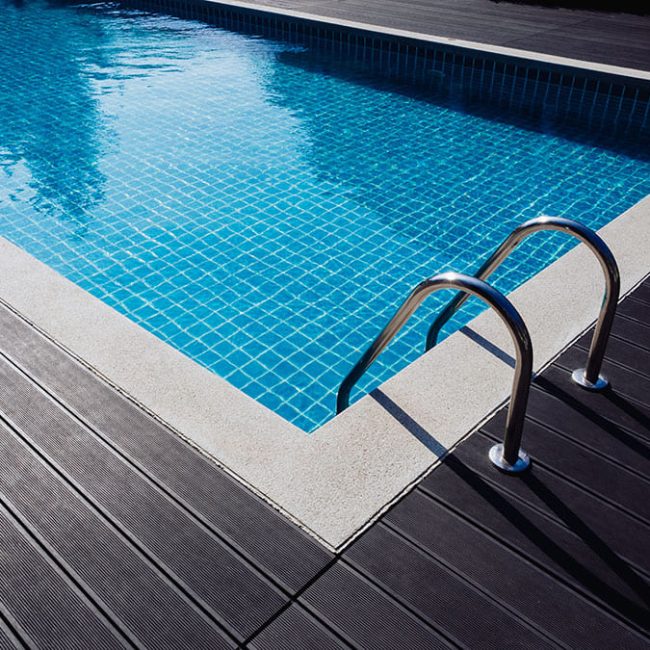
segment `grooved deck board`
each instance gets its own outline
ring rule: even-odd
[[[646,498],[650,491],[647,472],[650,468],[648,462],[644,463],[646,470],[646,477],[642,479],[639,475],[627,472],[625,467],[581,445],[576,444],[566,435],[560,436],[550,429],[535,422],[527,421],[524,431],[526,438],[525,448],[540,464],[549,469],[557,476],[570,478],[572,484],[611,504],[616,508],[630,513],[650,526],[650,505]],[[482,430],[491,437],[493,443],[500,442],[503,437],[505,416],[489,421]],[[490,441],[485,439],[483,447],[490,447]],[[522,482],[529,480],[525,476]],[[478,435],[475,440],[480,441]]]
[[[299,589],[330,560],[331,554],[306,534],[283,518],[279,518],[272,508],[240,486],[237,482],[123,396],[116,393],[107,393],[105,384],[96,376],[11,313],[6,307],[0,305],[0,351],[7,354],[30,375],[92,427],[99,431],[133,461],[146,468],[148,474],[200,515],[221,536],[270,574],[289,591]]]
[[[73,492],[65,481],[58,477],[33,453],[21,438],[0,423],[0,493],[39,535],[57,557],[59,563],[75,573],[88,590],[92,591],[135,637],[154,644],[158,648],[179,648],[191,638],[193,648],[219,648],[232,647],[218,626],[199,613],[187,597],[129,545],[128,541],[123,538],[94,512]],[[178,615],[175,619],[150,613],[173,611]]]
[[[650,407],[650,378],[643,376],[635,370],[606,362],[603,365],[603,374],[610,380],[614,393],[622,399],[626,398],[645,407]],[[584,367],[584,352],[573,346],[557,359],[555,364],[569,372],[578,367]]]
[[[638,474],[647,477],[650,469],[650,453],[645,442],[633,433],[597,414],[569,396],[562,400],[552,393],[533,388],[530,395],[527,413],[529,418],[538,422],[543,422],[545,426],[563,436],[568,437],[576,443],[582,445],[605,458]],[[505,423],[505,414],[501,414],[499,418],[489,425],[491,430],[500,433]],[[564,371],[558,371],[562,380],[567,376]]]
[[[305,605],[313,607],[326,622],[355,644],[369,648],[392,648],[398,639],[401,647],[412,649],[432,650],[450,647],[450,643],[437,635],[435,631],[377,587],[365,580],[342,562],[338,562],[304,593],[301,600]]]
[[[527,648],[549,648],[554,646],[520,621],[515,614],[510,613],[472,585],[458,577],[445,567],[385,527],[374,528],[360,539],[345,556],[347,561],[354,563],[356,568],[377,580],[386,591],[398,598],[434,627],[443,628],[466,647],[497,648],[503,649],[520,648],[523,641]],[[481,619],[491,621],[489,629],[475,615],[481,611]],[[507,628],[508,636],[502,634]]]
[[[106,649],[129,647],[126,643],[110,628],[85,596],[49,559],[17,525],[3,505],[0,509],[0,599],[3,608],[8,610],[32,642],[43,648],[60,648],[85,650],[89,648]]]
[[[650,304],[650,284],[643,284],[636,288],[633,293],[633,297],[635,300],[645,302],[646,304]]]
[[[619,365],[630,367],[634,367],[634,371],[650,379],[650,350],[644,349],[627,341],[612,336],[608,342],[606,366],[608,368],[610,363],[615,363]],[[586,359],[588,347],[578,343],[577,347],[583,350]],[[607,375],[607,369],[603,370]]]
[[[399,504],[385,519],[387,524],[393,526],[426,551],[439,558],[462,575],[471,583],[480,587],[520,616],[567,646],[575,648],[593,648],[594,639],[599,639],[603,647],[645,647],[638,634],[602,610],[595,608],[591,602],[544,570],[535,566],[525,557],[520,556],[491,535],[416,490]],[[489,629],[492,622],[477,614],[477,624]]]
[[[591,592],[606,606],[614,601],[630,620],[642,622],[649,593],[647,587],[640,594],[642,579],[638,577],[638,572],[619,559],[610,540],[603,539],[603,535],[563,505],[543,473],[527,477],[530,491],[534,496],[528,501],[502,487],[498,480],[491,481],[490,468],[485,458],[485,451],[490,445],[487,439],[475,440],[485,443],[456,456],[436,472],[436,479],[421,486],[425,491],[458,513],[478,524],[494,538],[513,547],[519,553],[583,593]],[[609,523],[627,524],[627,517],[614,518],[615,513],[610,513]],[[530,507],[530,503],[536,506],[543,500],[546,507],[544,511]],[[478,470],[482,464],[486,471],[481,475]],[[644,541],[642,532],[637,543]],[[616,541],[623,546],[624,539]],[[638,554],[642,556],[643,543]]]
[[[260,575],[257,570],[246,564],[217,537],[191,517],[176,503],[171,500],[80,424],[76,422],[5,360],[0,358],[0,409],[14,428],[32,441],[49,462],[57,465],[86,495],[138,542],[142,550],[184,585],[185,590],[203,603],[207,612],[242,640],[283,606],[288,598]]]
[[[637,301],[633,295],[621,303],[618,309],[619,314],[631,319],[637,321],[646,326],[650,325],[650,305],[642,301]]]
[[[540,376],[536,378],[535,384],[549,393],[557,397],[576,413],[582,415],[585,429],[585,435],[589,434],[592,423],[612,431],[630,432],[643,440],[650,440],[650,408],[631,401],[620,395],[614,390],[599,394],[586,391],[570,381],[566,370],[552,365]],[[555,416],[554,412],[547,412],[546,416],[551,424]]]
[[[635,320],[629,319],[618,314],[615,318],[612,328],[612,336],[623,340],[636,346],[650,351],[650,322],[647,326]],[[581,347],[588,348],[592,336],[591,331],[581,337],[578,342]]]

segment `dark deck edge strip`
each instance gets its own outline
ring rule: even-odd
[[[100,505],[82,486],[78,484],[46,453],[25,432],[3,413],[0,411],[0,420],[27,448],[79,498],[85,503],[90,510],[116,532],[118,536],[130,546],[155,570],[168,582],[173,585],[182,597],[189,602],[210,621],[217,624],[225,637],[235,644],[241,643],[242,637],[235,629],[216,612],[178,576],[168,567],[133,534]]]
[[[559,583],[565,588],[586,603],[600,611],[604,615],[615,620],[633,633],[640,635],[645,639],[650,638],[645,630],[613,608],[609,604],[575,582],[571,582],[563,575],[549,568],[535,559],[520,552],[517,546],[500,536],[497,536],[479,522],[465,515],[456,508],[423,487],[419,487],[417,491],[444,508],[454,516],[472,527],[536,570]],[[606,585],[605,590],[611,590]]]
[[[587,494],[608,505],[619,512],[624,514],[650,529],[650,520],[647,519],[628,509],[626,505],[610,500],[607,496],[576,480],[570,476],[558,470],[553,466],[542,460],[535,458],[534,461],[537,466],[541,467],[550,473],[562,479],[579,490]],[[498,443],[502,443],[502,438],[490,432],[483,428],[477,432],[490,440]],[[555,436],[554,432],[543,424],[541,426]]]
[[[358,579],[383,596],[396,608],[440,640],[449,647],[462,648],[466,646],[446,633],[440,630],[424,619],[409,605],[404,603],[393,595],[387,592],[378,582],[368,577],[342,556],[338,561]],[[338,627],[321,612],[308,602],[301,599],[300,604],[314,615],[327,622],[328,625],[340,635],[347,639],[349,638],[341,633]],[[356,647],[360,647],[353,640],[346,641]]]
[[[4,351],[0,349],[0,358],[4,358],[15,369],[74,420],[94,437],[109,448],[116,455],[146,481],[150,483],[200,527],[214,537],[236,557],[262,580],[287,597],[294,591],[269,571],[264,571],[258,563],[243,549],[239,545],[172,490],[151,473],[137,460],[132,457],[117,444],[82,417],[75,409],[27,371],[20,366],[17,361]]]
[[[532,621],[525,615],[511,607],[501,599],[482,587],[461,571],[413,539],[395,524],[383,518],[377,525],[385,528],[408,546],[416,553],[426,558],[434,563],[466,585],[473,591],[492,603],[495,607],[527,628],[533,633],[554,644],[570,650],[568,646]],[[343,561],[365,575],[385,593],[401,601],[397,596],[393,594],[392,590],[370,576],[366,570],[349,557],[342,557]],[[427,621],[426,616],[422,613],[418,613],[420,617]],[[404,604],[408,607],[418,612],[412,605]]]
[[[133,635],[119,618],[68,564],[26,520],[13,504],[4,494],[0,492],[0,507],[7,515],[17,529],[48,562],[70,588],[95,615],[121,640],[124,645],[141,650],[147,650]]]

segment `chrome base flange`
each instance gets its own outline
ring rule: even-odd
[[[583,388],[590,391],[596,392],[604,390],[609,385],[609,381],[602,375],[599,375],[597,381],[592,383],[586,380],[585,375],[585,370],[583,367],[572,372],[572,380],[577,384]]]
[[[531,463],[529,455],[522,449],[520,449],[517,461],[513,464],[508,463],[503,457],[503,444],[496,444],[489,450],[489,457],[492,463],[500,470],[509,473],[520,473],[528,469]]]

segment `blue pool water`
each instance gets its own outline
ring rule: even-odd
[[[417,281],[443,270],[471,271],[520,221],[542,214],[564,215],[599,228],[650,192],[650,164],[640,145],[612,148],[578,131],[566,132],[539,118],[509,118],[484,106],[472,111],[396,84],[373,79],[302,48],[170,17],[120,10],[115,4],[69,5],[58,1],[0,2],[0,234],[295,424],[310,431],[332,416],[339,381]],[[448,294],[436,294],[375,365],[361,389],[366,390],[395,373],[421,352],[427,325]],[[558,236],[537,235],[513,256],[496,282],[503,291],[510,291],[573,245]],[[471,300],[455,329],[482,309]]]

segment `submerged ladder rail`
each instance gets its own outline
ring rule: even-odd
[[[503,445],[495,445],[490,451],[490,458],[497,467],[507,472],[520,472],[526,469],[530,463],[529,457],[520,447],[533,365],[532,346],[529,333],[522,317],[507,298],[480,278],[451,272],[433,276],[417,285],[402,304],[395,314],[344,379],[339,388],[337,396],[337,414],[349,407],[350,394],[353,387],[426,298],[434,292],[444,289],[457,289],[465,296],[473,295],[481,299],[496,311],[509,330],[516,350],[516,362],[512,393],[506,421]]]
[[[524,239],[533,233],[546,230],[562,231],[575,237],[587,245],[597,258],[605,276],[605,290],[585,367],[573,371],[572,378],[576,383],[590,390],[603,390],[609,383],[600,373],[605,352],[615,313],[620,291],[620,276],[616,261],[610,249],[594,231],[575,221],[560,217],[543,216],[526,221],[513,231],[475,273],[474,277],[486,280]],[[436,345],[441,329],[458,310],[469,297],[466,293],[458,293],[448,304],[431,325],[427,334],[426,351]]]

